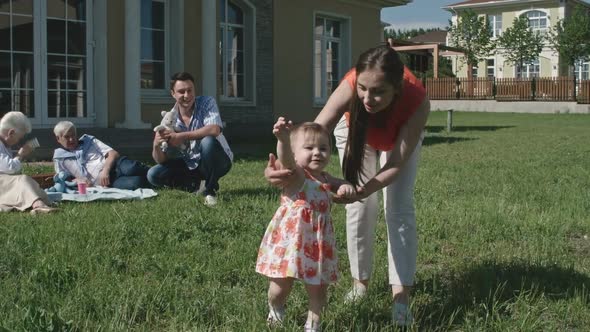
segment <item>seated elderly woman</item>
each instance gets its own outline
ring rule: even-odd
[[[0,120],[0,189],[0,211],[10,211],[14,209],[22,211],[31,208],[31,213],[46,213],[58,210],[48,206],[50,202],[48,197],[44,190],[40,188],[39,184],[29,176],[20,174],[22,167],[21,160],[32,152],[33,148],[28,144],[24,144],[18,151],[15,157],[9,147],[15,146],[27,133],[31,132],[31,124],[28,118],[22,112],[7,112]]]
[[[146,177],[149,168],[139,162],[120,155],[117,151],[93,136],[85,134],[78,138],[75,125],[69,121],[60,121],[54,128],[54,134],[61,147],[54,151],[53,159],[56,173],[62,171],[74,178],[75,182],[85,182],[90,186],[100,186],[131,190],[150,187]]]

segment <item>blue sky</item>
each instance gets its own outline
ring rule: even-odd
[[[444,28],[448,26],[448,22],[451,16],[449,12],[440,8],[448,5],[464,1],[465,0],[413,0],[413,2],[405,6],[394,7],[386,8],[381,11],[381,21],[392,24],[392,28],[406,30],[416,28],[433,28],[437,27]],[[584,0],[585,2],[590,3],[590,0]]]
[[[440,27],[443,28],[448,26],[448,22],[451,16],[449,12],[445,11],[441,7],[463,1],[461,0],[413,0],[413,2],[405,6],[394,7],[386,8],[381,11],[381,20],[392,25],[396,29],[430,28]]]

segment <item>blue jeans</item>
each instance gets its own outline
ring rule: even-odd
[[[151,187],[146,177],[148,171],[148,167],[137,161],[129,159],[124,156],[117,158],[114,166],[111,170],[109,175],[112,188],[134,190],[140,188],[147,188]]]
[[[193,170],[189,170],[183,159],[179,158],[168,160],[161,164],[156,165],[150,168],[147,174],[148,181],[155,187],[160,187],[165,186],[182,189],[188,191],[194,191],[198,190],[202,180],[205,180],[205,190],[202,195],[215,195],[219,187],[218,180],[228,173],[232,165],[231,161],[225,152],[218,140],[212,136],[206,136],[200,142],[199,149],[201,158],[198,167]]]

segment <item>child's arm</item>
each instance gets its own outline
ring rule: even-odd
[[[291,148],[290,133],[292,125],[292,121],[288,121],[283,117],[279,117],[273,128],[273,133],[277,138],[277,156],[284,170],[285,169],[294,170],[293,180],[283,187],[284,194],[289,194],[293,193],[300,188],[304,180],[304,171],[296,164],[293,152]]]
[[[290,141],[290,131],[292,126],[292,122],[287,120],[283,117],[279,117],[277,121],[273,127],[273,133],[277,138],[277,155],[280,162],[284,168],[293,170],[296,166]]]

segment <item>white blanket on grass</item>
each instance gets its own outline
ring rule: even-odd
[[[153,197],[158,195],[153,189],[144,189],[142,188],[134,190],[128,190],[104,187],[89,187],[86,194],[72,193],[74,194],[51,192],[47,193],[52,202],[63,201],[69,201],[86,202],[98,200],[135,200]]]

